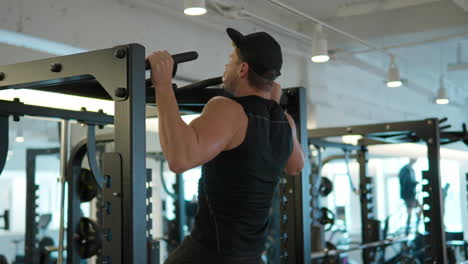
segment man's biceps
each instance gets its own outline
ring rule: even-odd
[[[205,127],[200,129],[195,133],[197,133],[197,137],[200,144],[201,145],[205,146],[219,143],[224,141],[228,138],[228,134],[223,130],[218,128],[218,127],[214,128],[214,129],[208,126]]]

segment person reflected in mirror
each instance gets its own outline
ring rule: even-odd
[[[418,160],[415,158],[410,158],[409,163],[402,167],[399,172],[400,196],[404,202],[407,210],[407,218],[405,231],[405,235],[409,234],[411,223],[411,218],[413,211],[413,209],[418,208],[419,210],[417,214],[417,223],[419,223],[423,210],[422,206],[419,202],[416,197],[416,188],[418,184],[418,181],[416,181],[415,172],[413,166]]]

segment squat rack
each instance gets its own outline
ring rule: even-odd
[[[114,123],[114,131],[115,153],[104,153],[102,174],[113,180],[110,186],[111,191],[103,191],[103,201],[110,200],[114,203],[113,208],[121,208],[120,214],[102,214],[103,229],[114,235],[103,242],[102,255],[111,257],[113,263],[146,263],[147,248],[146,243],[146,201],[145,128],[145,107],[146,103],[144,47],[138,44],[130,44],[112,48],[4,66],[0,66],[0,89],[16,89],[23,88],[55,92],[88,97],[113,100],[115,104],[115,116],[113,117],[100,113],[62,110],[24,105],[19,102],[0,102],[2,137],[0,163],[2,170],[5,163],[8,144],[8,116],[33,115],[77,120],[91,126]],[[199,105],[200,99],[191,101],[192,105]],[[66,262],[76,264],[78,260],[74,262],[70,256]],[[69,230],[75,230],[75,226],[69,226]]]
[[[100,227],[104,236],[100,257],[102,263],[124,264],[137,263],[148,263],[151,254],[148,249],[146,216],[148,212],[146,203],[147,195],[146,185],[147,177],[146,163],[145,120],[146,104],[155,104],[155,93],[150,80],[145,80],[145,72],[149,67],[144,58],[145,48],[138,44],[129,44],[106,49],[9,65],[0,66],[0,90],[9,89],[31,89],[108,100],[112,100],[116,106],[114,116],[107,115],[102,112],[74,111],[35,106],[23,104],[17,98],[13,101],[0,101],[0,174],[5,165],[8,148],[8,117],[13,116],[15,121],[19,121],[19,116],[36,116],[78,121],[88,126],[87,152],[91,170],[98,185],[101,189],[101,201],[113,210],[101,210]],[[221,83],[221,76],[180,88],[174,87],[180,111],[200,112],[209,99],[218,95],[226,95],[223,89],[205,88]],[[72,243],[79,219],[77,193],[73,188],[78,166],[79,155],[71,155],[77,159],[68,161],[67,179],[71,184],[69,196],[68,237],[68,264],[79,264],[79,259],[76,253],[76,245]],[[310,237],[305,233],[297,232],[301,229],[307,229],[308,214],[302,214],[308,203],[307,197],[303,196],[304,190],[298,189],[293,205],[296,209],[289,217],[288,226],[285,230],[294,240],[284,240],[285,244],[295,240],[299,243],[309,245]],[[290,88],[285,92],[286,108],[296,120],[300,140],[305,150],[307,146],[305,88]],[[94,153],[96,140],[94,127],[114,123],[114,134],[112,140],[115,144],[115,151],[103,153],[100,169]],[[293,242],[293,247],[289,247],[290,256],[305,259],[310,253],[309,247],[295,247]],[[291,188],[283,188],[290,196],[292,187],[308,179],[307,165],[300,177],[287,179]],[[192,53],[173,55],[175,63],[174,74],[178,63],[196,59],[197,54]],[[83,152],[84,148],[77,147],[76,152]],[[300,184],[304,189],[307,184]]]
[[[447,119],[430,118],[423,120],[342,127],[313,129],[308,131],[309,143],[318,147],[340,147],[344,145],[328,140],[332,137],[339,137],[347,135],[359,135],[363,137],[358,143],[358,149],[357,160],[359,164],[359,168],[362,232],[362,243],[366,244],[375,242],[381,239],[378,233],[379,223],[374,214],[374,204],[372,196],[373,190],[372,178],[368,174],[367,168],[368,156],[368,146],[380,144],[411,143],[423,142],[427,145],[429,170],[423,172],[423,178],[428,182],[423,187],[423,192],[428,193],[423,199],[423,205],[429,205],[424,208],[425,240],[426,247],[424,253],[424,263],[447,263],[446,243],[443,219],[443,202],[440,181],[440,145],[460,141],[468,142],[468,134],[464,123],[462,131],[443,131],[451,127],[450,125],[441,126]],[[376,262],[376,248],[363,248],[362,261],[367,264]],[[318,203],[316,200],[310,203]]]

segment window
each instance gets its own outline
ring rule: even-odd
[[[183,174],[184,178],[185,200],[189,200],[188,201],[192,200],[197,199],[198,189],[198,182],[201,176],[201,167],[197,167],[187,171]]]

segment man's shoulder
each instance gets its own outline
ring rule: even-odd
[[[410,169],[409,165],[404,165],[406,166],[403,166],[401,170],[409,170]]]
[[[227,104],[234,103],[239,104],[236,101],[231,98],[224,96],[214,96],[209,100],[207,104],[219,103],[223,103]]]
[[[243,110],[243,108],[241,104],[240,104],[236,101],[230,98],[222,96],[215,96],[209,100],[205,106],[205,110],[214,111],[218,112],[219,113],[224,113],[231,112],[238,113]]]
[[[399,174],[401,175],[405,175],[409,173],[409,169],[408,165],[404,165],[406,166],[403,166],[400,170]]]

